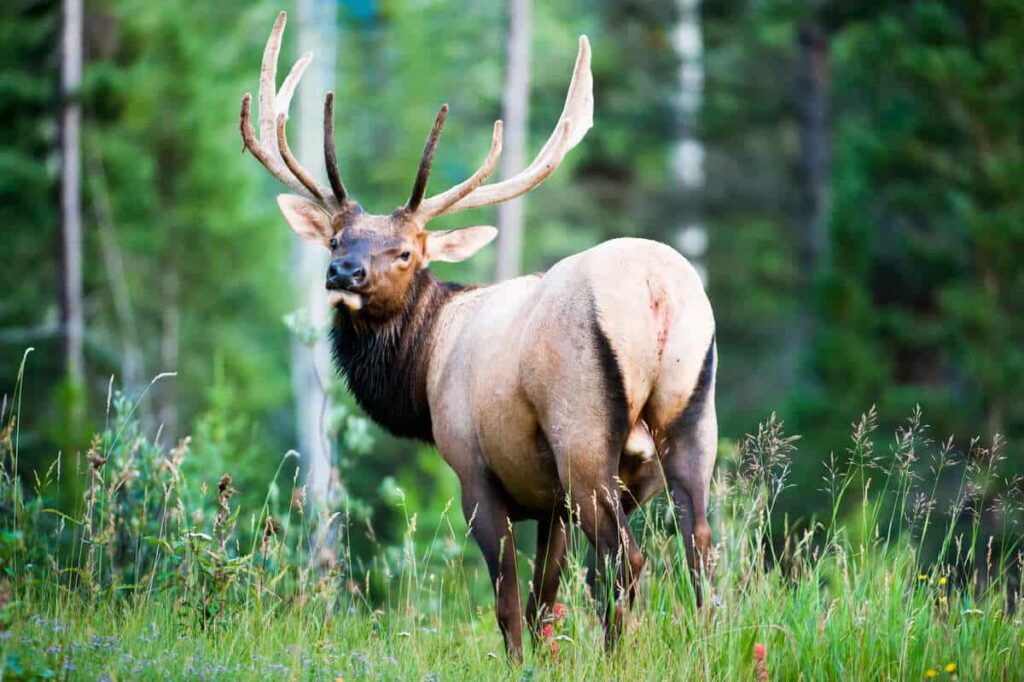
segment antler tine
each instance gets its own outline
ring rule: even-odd
[[[347,191],[341,179],[338,167],[336,152],[333,110],[334,92],[330,91],[326,94],[324,109],[324,143],[325,165],[329,181],[336,200],[339,206],[344,206],[347,200]]]
[[[271,174],[293,191],[307,198],[317,200],[326,208],[330,207],[325,192],[297,162],[288,150],[286,140],[282,146],[283,124],[279,119],[286,118],[295,89],[312,58],[312,53],[305,54],[294,64],[279,90],[276,91],[277,63],[280,51],[282,37],[286,22],[286,13],[281,11],[276,19],[265,47],[262,60],[258,95],[260,111],[258,124],[261,137],[257,139],[251,123],[252,96],[248,93],[243,97],[240,114],[240,130],[243,140],[243,153],[247,148],[264,165]]]
[[[308,198],[313,198],[306,189],[286,168],[273,148],[268,149],[257,140],[250,119],[252,95],[246,92],[242,100],[240,116],[240,130],[243,141],[243,153],[247,148],[257,160],[275,177],[293,191]]]
[[[419,208],[424,195],[438,141],[448,112],[448,104],[443,104],[440,108],[424,148],[411,194],[405,208],[407,212],[415,213]]]
[[[421,204],[418,214],[424,223],[434,217],[443,213],[478,187],[492,174],[497,165],[502,149],[503,122],[497,119],[494,124],[491,146],[483,163],[473,174],[461,183],[452,187],[444,192],[429,198]]]
[[[277,95],[275,105],[277,113],[283,113],[287,115],[290,110],[290,104],[295,90],[305,70],[312,60],[313,56],[313,52],[307,52],[295,63],[283,83]]]
[[[287,15],[285,11],[281,11],[278,15],[264,49],[261,65],[259,88],[258,94],[260,107],[259,114],[260,140],[274,139],[275,131],[276,103],[276,81],[277,67],[283,34],[287,20]]]
[[[277,133],[278,147],[283,160],[291,172],[314,197],[322,203],[326,203],[326,200],[318,185],[309,174],[297,161],[292,154],[286,139],[286,114],[280,113],[277,119]]]
[[[525,169],[512,177],[491,185],[478,186],[444,209],[440,210],[430,217],[503,202],[522,195],[542,182],[556,170],[568,152],[579,143],[593,124],[593,81],[590,68],[591,54],[590,45],[586,36],[580,36],[578,53],[562,114],[553,132],[532,163]]]

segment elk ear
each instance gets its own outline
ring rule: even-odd
[[[430,232],[426,233],[425,253],[427,261],[453,262],[460,262],[470,257],[494,239],[499,231],[493,226],[473,226],[459,229]]]
[[[277,203],[292,230],[300,237],[315,242],[324,243],[330,239],[333,235],[330,216],[318,205],[298,195],[286,194],[277,195]]]

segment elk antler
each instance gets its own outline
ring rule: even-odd
[[[336,200],[341,207],[347,203],[347,191],[342,181],[338,168],[336,153],[334,124],[333,117],[333,104],[334,96],[333,91],[329,91],[325,97],[324,118],[324,142],[325,164],[330,184]]]
[[[329,211],[335,209],[345,203],[345,195],[331,197],[329,190],[320,186],[292,155],[288,146],[285,134],[285,123],[296,86],[312,58],[312,53],[305,54],[294,64],[279,91],[276,91],[277,64],[286,20],[286,12],[282,11],[277,17],[265,47],[262,60],[258,95],[259,107],[259,138],[258,140],[250,122],[252,96],[247,92],[242,99],[240,117],[240,129],[243,142],[243,153],[247,148],[271,174],[293,191],[316,202]],[[336,190],[335,177],[331,177],[332,189]],[[343,187],[337,177],[339,187]]]
[[[593,124],[593,81],[590,68],[591,54],[589,41],[586,36],[580,36],[578,53],[562,114],[553,132],[532,163],[513,177],[491,185],[481,185],[493,171],[501,151],[502,137],[502,121],[495,121],[491,147],[482,165],[474,174],[461,183],[420,203],[417,208],[409,204],[406,208],[423,224],[436,216],[503,202],[522,195],[541,183],[556,170],[568,152],[579,143]],[[435,124],[421,163],[416,186],[420,186],[420,174],[429,173],[428,151],[432,155],[439,127]],[[438,120],[443,122],[443,117],[439,114]]]
[[[417,174],[410,197],[405,207],[408,212],[415,213],[420,206],[424,195],[438,141],[448,112],[448,104],[443,104],[440,108],[424,149],[418,169]]]

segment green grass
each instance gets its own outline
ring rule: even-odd
[[[27,675],[63,675],[67,662],[74,667],[69,677],[84,679],[190,679],[205,675],[211,679],[423,679],[433,675],[440,679],[753,679],[753,644],[764,643],[772,679],[921,679],[930,668],[949,678],[943,667],[953,662],[961,679],[1021,679],[1024,673],[1021,625],[1004,614],[999,598],[976,601],[953,589],[943,604],[938,596],[948,593],[933,580],[919,580],[904,554],[834,564],[834,584],[820,571],[792,580],[772,571],[735,582],[728,566],[723,566],[718,594],[724,605],[696,612],[677,583],[654,571],[646,576],[642,598],[619,649],[606,655],[592,607],[580,592],[568,591],[568,616],[554,627],[558,651],[556,658],[544,643],[518,668],[507,664],[489,601],[455,600],[431,610],[392,608],[375,612],[337,595],[273,604],[252,598],[206,630],[198,628],[171,596],[157,595],[132,601],[102,597],[93,602],[46,585],[15,591],[16,611],[3,643],[6,680],[19,670]]]
[[[97,435],[76,471],[70,463],[20,478],[16,418],[0,417],[0,523],[0,638],[2,679],[446,679],[451,680],[756,679],[754,645],[765,646],[768,680],[966,679],[1024,680],[1024,633],[1018,613],[1006,606],[1020,566],[1020,481],[1000,479],[1001,441],[957,455],[949,444],[932,443],[918,413],[911,417],[883,453],[876,449],[873,411],[856,424],[847,453],[826,466],[823,492],[833,503],[823,518],[791,523],[771,513],[780,495],[810,493],[786,487],[796,443],[773,417],[737,447],[723,444],[713,492],[712,522],[716,544],[713,601],[697,610],[672,517],[662,499],[646,506],[632,520],[648,561],[636,606],[618,648],[608,653],[589,588],[586,543],[571,526],[570,558],[560,597],[565,613],[518,666],[506,660],[486,576],[460,516],[450,504],[440,511],[407,509],[407,533],[398,547],[380,547],[372,557],[352,557],[347,538],[358,527],[345,510],[340,517],[308,515],[286,495],[268,494],[261,510],[240,510],[232,501],[229,480],[189,480],[185,443],[169,450],[146,440],[133,417],[134,405],[115,399],[108,429]],[[73,508],[60,511],[47,506],[62,477],[75,476],[82,492]],[[308,548],[327,528],[332,554],[325,559]],[[999,527],[982,525],[981,509],[998,510]],[[521,553],[520,568],[525,595],[532,556]]]

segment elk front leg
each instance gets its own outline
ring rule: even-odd
[[[565,561],[567,545],[567,529],[559,514],[546,519],[542,519],[538,522],[537,539],[537,550],[532,588],[528,600],[526,619],[535,642],[540,632],[542,621],[552,616],[560,585],[560,580]]]
[[[503,492],[482,473],[479,477],[464,484],[462,498],[464,512],[472,534],[479,547],[488,566],[494,592],[498,625],[503,635],[508,658],[517,663],[522,661],[522,618],[514,536]]]

